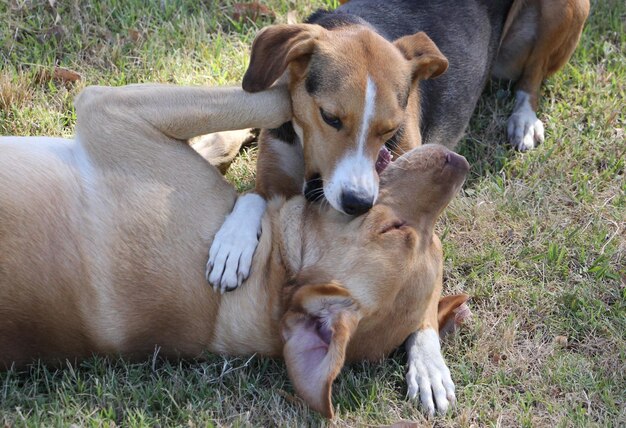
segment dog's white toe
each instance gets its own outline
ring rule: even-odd
[[[510,144],[519,151],[526,151],[534,148],[539,144],[544,142],[544,127],[541,121],[537,117],[530,104],[530,95],[522,91],[516,92],[516,103],[513,112],[508,121],[507,131]]]
[[[253,256],[257,246],[261,228],[261,220],[265,210],[266,202],[262,197],[253,193],[242,196],[238,199],[231,213],[226,219],[213,240],[209,253],[209,258],[206,268],[206,278],[216,291],[224,292],[236,289],[249,275]]]
[[[408,389],[407,396],[413,400],[419,399],[424,410],[429,416],[433,416],[436,411],[441,414],[445,414],[449,408],[455,404],[455,387],[450,375],[450,371],[446,365],[441,352],[438,333],[431,329],[427,329],[412,334],[407,341],[408,365],[407,379]]]
[[[529,112],[517,112],[512,114],[508,122],[508,137],[510,142],[513,147],[520,151],[526,151],[534,148],[539,144],[544,142],[544,128],[542,123],[536,116],[532,110]]]

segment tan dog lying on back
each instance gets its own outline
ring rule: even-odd
[[[366,215],[355,218],[308,203],[301,197],[272,200],[262,221],[262,231],[250,274],[241,289],[223,296],[208,289],[203,268],[208,246],[238,197],[232,185],[183,141],[197,135],[229,129],[277,126],[291,117],[289,96],[284,87],[249,95],[238,89],[177,88],[153,84],[116,88],[89,87],[77,98],[77,139],[0,137],[0,366],[23,365],[38,357],[48,361],[86,357],[94,353],[146,358],[158,346],[165,355],[196,357],[207,351],[232,355],[255,354],[284,357],[295,388],[314,409],[332,418],[331,385],[346,360],[378,360],[403,343],[412,332],[409,354],[412,370],[417,370],[423,403],[428,411],[445,411],[454,398],[454,387],[439,348],[438,327],[445,325],[466,296],[447,298],[438,312],[442,283],[442,250],[433,229],[436,218],[461,186],[469,166],[464,158],[436,145],[420,148],[401,157],[382,174],[380,200]]]

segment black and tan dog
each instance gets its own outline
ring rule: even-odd
[[[395,153],[402,153],[422,143],[436,143],[454,148],[464,132],[486,82],[492,75],[517,81],[516,103],[508,124],[509,141],[521,151],[532,148],[544,139],[543,124],[535,117],[540,82],[564,65],[575,48],[589,10],[589,0],[505,0],[497,1],[475,0],[351,0],[332,12],[320,11],[311,16],[307,24],[271,26],[262,30],[254,41],[250,64],[243,81],[243,89],[254,92],[267,88],[280,78],[288,83],[293,107],[293,120],[277,128],[263,131],[260,137],[256,192],[241,199],[219,233],[210,253],[206,279],[223,291],[235,288],[247,276],[266,199],[274,195],[292,195],[304,192],[309,199],[325,199],[338,211],[351,215],[366,212],[377,199],[379,190],[377,164],[390,155],[385,147]]]
[[[249,278],[238,292],[221,295],[207,289],[203,268],[207,248],[238,197],[233,187],[183,141],[199,134],[255,126],[277,126],[291,117],[289,95],[284,87],[250,95],[237,88],[187,88],[153,85],[140,85],[117,88],[89,87],[77,98],[77,137],[72,139],[0,137],[0,367],[29,363],[36,358],[53,361],[86,357],[94,353],[146,358],[159,346],[164,355],[196,357],[207,351],[232,355],[258,354],[284,357],[294,387],[315,410],[332,417],[331,385],[346,361],[381,359],[413,333],[409,355],[423,388],[423,403],[429,411],[445,411],[454,398],[454,386],[440,350],[438,331],[450,326],[467,296],[451,296],[441,300],[443,253],[433,229],[438,216],[461,186],[469,167],[464,158],[440,146],[419,147],[397,160],[381,176],[381,193],[378,204],[366,214],[355,219],[297,197],[288,200],[278,197],[270,201]]]

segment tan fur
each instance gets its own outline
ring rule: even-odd
[[[238,195],[219,173],[184,142],[195,135],[233,128],[275,126],[289,119],[290,105],[286,88],[277,88],[254,95],[235,89],[209,89],[143,85],[118,88],[88,87],[76,100],[78,134],[76,140],[19,139],[11,136],[0,141],[0,366],[24,365],[39,357],[49,362],[86,357],[94,353],[146,358],[158,347],[163,356],[197,357],[204,351],[235,355],[256,354],[285,357],[295,388],[320,412],[331,417],[330,386],[346,360],[378,360],[400,345],[415,330],[437,326],[436,311],[441,291],[442,251],[433,229],[436,218],[460,186],[468,169],[467,162],[441,147],[429,146],[407,153],[383,173],[380,201],[369,213],[355,219],[307,202],[302,198],[270,200],[249,279],[237,291],[221,296],[206,285],[203,268],[207,249]],[[299,351],[316,337],[309,327],[320,319],[329,336],[325,358],[313,361],[315,373],[324,374],[313,382],[304,381],[309,372],[306,354]]]
[[[460,295],[455,295],[443,297],[439,302],[438,307],[438,323],[440,336],[453,332],[457,329],[460,324],[467,321],[467,318],[471,316],[471,313],[466,303],[470,296],[466,294],[458,294]]]
[[[243,146],[251,144],[257,136],[253,129],[245,129],[243,130],[236,130],[213,133],[195,137],[189,140],[191,147],[195,150],[212,165],[216,166],[224,175],[232,162]]]
[[[257,166],[257,192],[266,197],[277,195],[288,196],[302,192],[303,180],[317,173],[328,180],[339,161],[348,153],[355,150],[364,109],[366,83],[368,78],[376,85],[376,108],[366,136],[366,156],[374,162],[381,147],[391,137],[406,117],[412,117],[406,124],[406,132],[397,149],[401,153],[418,145],[420,140],[419,125],[416,119],[419,102],[417,81],[437,76],[447,69],[447,60],[423,32],[402,38],[393,44],[367,28],[351,26],[327,30],[317,25],[301,24],[269,26],[259,33],[253,44],[250,66],[244,77],[243,86],[246,90],[257,91],[268,87],[286,71],[293,105],[294,123],[302,129],[304,176],[293,179],[294,174],[277,161],[277,152],[285,150],[284,143],[276,145],[265,133],[261,133],[259,158]],[[319,78],[322,88],[315,95],[306,90],[306,71],[311,65],[311,56],[313,52],[327,65]],[[342,129],[338,131],[324,122],[320,114],[320,108],[342,120]],[[409,96],[409,102],[403,106]]]
[[[497,77],[517,81],[516,88],[529,94],[532,108],[536,111],[540,85],[548,77],[564,66],[572,54],[580,38],[590,7],[588,0],[564,0],[552,1],[530,0],[516,0],[511,8],[504,27],[499,54],[495,64],[493,74]]]

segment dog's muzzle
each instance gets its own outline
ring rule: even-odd
[[[320,174],[318,173],[313,175],[310,179],[308,179],[305,185],[304,191],[304,195],[307,200],[313,202],[318,201],[324,198],[323,185],[323,181]]]

